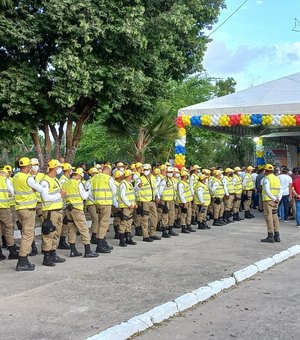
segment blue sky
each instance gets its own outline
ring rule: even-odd
[[[237,82],[236,90],[241,90],[300,71],[300,0],[248,0],[232,17],[211,35],[213,41],[208,44],[203,64],[209,76],[214,76],[220,78],[233,77]],[[218,22],[214,25],[213,30],[217,27],[229,17],[245,0],[226,0],[227,9],[222,10]],[[299,23],[296,28],[298,32],[292,30],[295,25],[295,18],[299,19]]]

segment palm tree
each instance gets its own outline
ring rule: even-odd
[[[155,143],[159,143],[165,141],[173,141],[177,136],[177,129],[174,117],[170,114],[158,114],[160,115],[153,116],[145,121],[142,126],[136,126],[132,123],[128,123],[120,118],[112,116],[106,120],[104,124],[107,128],[108,133],[113,137],[122,138],[130,138],[133,145],[133,157],[136,162],[138,161],[143,162],[145,158],[145,154],[147,151],[151,152],[155,155],[157,150],[161,151],[161,147],[156,146]],[[165,148],[166,160],[170,157],[170,151]]]

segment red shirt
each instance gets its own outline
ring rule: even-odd
[[[296,178],[292,183],[292,186],[295,190],[298,195],[300,195],[300,177]]]

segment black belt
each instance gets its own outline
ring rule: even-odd
[[[229,193],[229,195],[235,195],[235,193]]]

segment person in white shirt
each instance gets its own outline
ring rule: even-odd
[[[284,220],[284,222],[288,222],[289,218],[289,203],[292,196],[292,179],[288,174],[289,170],[286,166],[282,169],[282,173],[279,174],[278,177],[281,183],[282,194],[282,198],[281,198],[278,210],[279,218]]]

